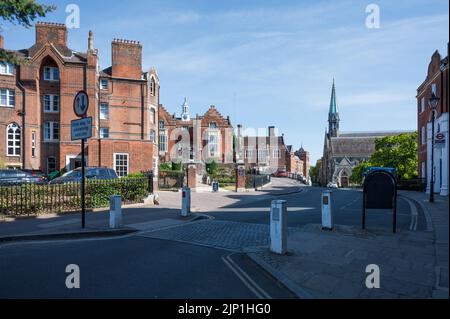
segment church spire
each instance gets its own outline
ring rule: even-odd
[[[330,104],[328,119],[329,125],[329,133],[331,137],[337,137],[339,133],[339,121],[340,123],[338,107],[336,100],[336,96],[335,81],[333,77],[333,79],[332,90]]]
[[[186,96],[182,105],[182,112],[181,117],[182,121],[190,121],[189,105],[188,104]]]

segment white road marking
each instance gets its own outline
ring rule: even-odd
[[[411,216],[410,228],[408,228],[412,231],[416,231],[418,226],[418,212],[416,207],[414,203],[409,199],[405,197],[401,197],[409,204],[410,208]]]
[[[230,268],[236,275],[244,284],[250,290],[256,295],[258,299],[272,299],[272,297],[263,289],[240,267],[232,260],[230,256],[234,254],[229,254],[231,255],[223,256],[222,259],[229,269]]]

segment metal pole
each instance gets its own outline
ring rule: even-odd
[[[82,155],[81,162],[82,160],[81,166],[82,175],[81,178],[81,198],[82,218],[82,227],[84,230],[85,226],[85,219],[86,215],[85,206],[85,141],[83,138],[81,141],[81,157]]]
[[[431,163],[431,168],[430,187],[430,195],[429,202],[432,203],[434,202],[434,136],[435,116],[435,112],[436,111],[432,110],[432,136]]]

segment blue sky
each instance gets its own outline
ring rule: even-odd
[[[155,65],[161,81],[161,101],[170,111],[179,113],[184,96],[188,98],[192,115],[205,112],[210,105],[215,104],[224,116],[230,115],[233,125],[241,123],[246,127],[261,128],[274,124],[285,136],[286,142],[298,148],[302,145],[310,151],[313,163],[321,157],[331,91],[332,78],[336,78],[337,97],[341,118],[341,131],[416,129],[416,90],[425,78],[431,55],[437,49],[445,56],[448,39],[449,7],[448,0],[326,1],[185,0],[143,1],[134,0],[58,1],[45,0],[40,2],[57,4],[58,10],[40,21],[64,22],[66,18],[65,7],[71,3],[79,5],[81,13],[81,29],[70,29],[69,46],[76,51],[86,51],[88,30],[94,30],[95,47],[99,49],[101,68],[110,66],[110,42],[114,37],[141,41],[143,45],[143,63],[145,71]],[[3,23],[5,46],[11,50],[30,47],[34,40],[34,30],[28,30]],[[367,29],[365,23],[367,14],[364,9],[372,2],[380,6],[381,29]]]

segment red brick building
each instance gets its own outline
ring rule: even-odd
[[[162,104],[159,108],[159,153],[161,161],[166,162],[188,162],[193,159],[196,163],[213,161],[226,164],[233,163],[233,128],[229,117],[224,117],[213,104],[204,115],[200,116],[198,114],[192,119],[189,113],[189,106],[185,98],[182,108],[182,112],[180,117],[169,113]]]
[[[431,168],[431,159],[432,137],[435,136],[434,163],[434,191],[444,196],[448,196],[449,180],[449,162],[448,158],[449,154],[448,134],[449,130],[449,119],[448,115],[449,105],[449,70],[448,51],[447,57],[443,58],[437,50],[431,57],[425,81],[418,87],[417,92],[418,135],[418,170],[419,176],[427,181],[427,192],[430,192]],[[440,100],[436,111],[435,128],[434,135],[432,132],[432,123],[431,125],[432,113],[428,101],[433,92]]]
[[[80,165],[80,142],[71,140],[71,121],[77,118],[73,111],[73,100],[78,91],[85,90],[89,97],[89,108],[87,116],[93,117],[93,134],[86,144],[86,161],[88,166],[105,166],[113,168],[122,176],[135,172],[150,170],[158,163],[157,153],[159,86],[158,76],[153,68],[146,72],[142,72],[142,47],[138,42],[125,40],[113,40],[112,45],[112,66],[99,72],[98,51],[94,48],[92,31],[88,34],[88,52],[78,52],[67,47],[68,33],[65,24],[47,23],[37,23],[35,28],[36,34],[36,41],[29,49],[10,51],[29,62],[15,67],[4,62],[0,62],[0,129],[6,138],[0,138],[0,160],[7,168],[18,168],[37,169],[47,173],[64,168],[70,170]],[[0,38],[0,44],[2,48],[4,39]]]

